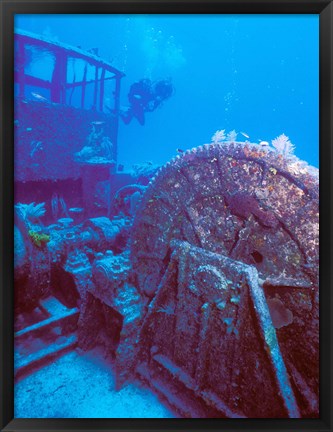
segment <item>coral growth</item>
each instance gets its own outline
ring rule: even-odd
[[[215,144],[222,142],[226,139],[225,130],[225,129],[223,130],[217,130],[213,136],[212,135],[211,141]]]
[[[29,204],[25,204],[19,203],[15,205],[16,208],[19,212],[23,219],[24,220],[32,222],[36,222],[39,218],[45,215],[46,211],[44,201],[43,203],[35,204],[35,202],[33,202]]]
[[[39,248],[41,248],[45,246],[50,240],[50,236],[46,234],[37,232],[32,230],[29,230],[28,234],[33,244]]]
[[[156,171],[161,167],[158,165],[148,161],[144,163],[140,164],[136,164],[132,166],[133,176],[135,178],[136,178],[138,183],[143,184],[148,184],[150,180],[156,173]]]
[[[237,134],[235,130],[230,131],[227,135],[227,141],[231,142],[235,142],[237,137]]]
[[[291,142],[289,139],[289,137],[284,134],[282,134],[276,138],[272,141],[272,146],[280,153],[286,157],[294,153],[295,147]]]
[[[104,122],[96,121],[92,123],[92,130],[86,140],[86,144],[80,151],[75,153],[74,158],[77,162],[98,163],[114,162],[114,147],[109,137],[104,135]]]

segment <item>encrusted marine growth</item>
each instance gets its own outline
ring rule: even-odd
[[[246,220],[252,215],[256,216],[257,220],[262,226],[272,228],[277,228],[278,224],[278,221],[273,212],[264,210],[260,208],[260,204],[258,199],[249,193],[245,192],[236,192],[233,194],[226,193],[225,198],[226,203],[229,207],[230,213]]]
[[[263,149],[257,145],[232,143],[205,145],[191,150],[173,159],[158,171],[148,187],[138,209],[134,223],[131,248],[133,268],[137,271],[141,290],[154,288],[146,286],[146,280],[154,276],[157,280],[168,252],[168,245],[172,239],[180,239],[213,252],[217,252],[256,266],[263,278],[277,276],[284,272],[290,277],[310,281],[315,288],[318,284],[318,237],[318,170],[293,156],[285,158],[273,150]]]
[[[31,230],[29,230],[28,234],[31,239],[32,243],[36,246],[40,248],[44,246],[50,241],[50,237],[48,234],[36,232]]]
[[[318,229],[319,211],[318,170],[290,154],[283,154],[273,149],[252,144],[223,142],[215,143],[192,149],[173,159],[159,170],[149,185],[136,212],[133,228],[131,246],[131,261],[139,290],[153,304],[159,285],[165,286],[164,276],[167,268],[170,272],[171,243],[176,240],[184,241],[195,247],[256,267],[259,275],[259,281],[267,302],[281,350],[302,415],[315,417],[318,413],[319,283],[319,240]],[[166,310],[172,310],[165,299]],[[166,315],[158,312],[157,317]],[[243,340],[245,335],[237,335]]]

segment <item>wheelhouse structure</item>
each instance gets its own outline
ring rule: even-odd
[[[47,201],[56,192],[57,184],[61,183],[61,190],[72,190],[75,197],[91,194],[92,190],[84,190],[87,183],[91,184],[90,177],[97,173],[97,182],[110,180],[110,176],[116,172],[120,90],[121,80],[124,74],[99,56],[97,48],[87,51],[21,30],[15,30],[15,78],[14,85],[15,107],[15,167],[16,199],[29,198],[29,191],[37,189],[30,182],[38,182],[38,200]],[[90,158],[88,166],[74,156],[81,150],[95,146],[98,158]],[[101,161],[101,142],[105,143],[107,138],[108,158]],[[107,207],[105,196],[104,204],[99,200],[99,208]],[[50,197],[45,191],[50,189],[50,181],[53,189]],[[71,205],[80,205],[71,201],[70,197],[66,197]]]
[[[97,48],[87,52],[83,51],[80,47],[75,48],[66,44],[52,41],[44,37],[23,31],[17,30],[15,36],[16,65],[15,82],[18,86],[18,96],[22,98],[29,98],[29,92],[33,87],[41,90],[43,97],[52,102],[72,105],[81,109],[90,108],[100,112],[112,111],[117,112],[119,105],[120,81],[124,74],[99,57]],[[39,64],[41,57],[46,68],[41,68]],[[113,100],[113,106],[107,106],[107,101]],[[111,91],[112,83],[114,87]]]

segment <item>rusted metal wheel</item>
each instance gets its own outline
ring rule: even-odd
[[[173,240],[185,241],[194,246],[256,267],[277,334],[283,357],[297,393],[301,411],[307,415],[316,415],[318,406],[319,286],[319,206],[318,170],[293,156],[286,156],[275,151],[246,143],[225,143],[206,145],[191,150],[172,160],[159,170],[149,185],[136,214],[132,233],[131,254],[133,269],[137,276],[139,290],[153,299],[170,260],[170,245]]]
[[[146,286],[145,278],[163,269],[171,239],[180,239],[210,251],[220,253],[256,267],[263,279],[270,278],[271,282],[282,275],[317,290],[319,254],[318,247],[318,170],[293,157],[287,159],[275,151],[263,150],[258,145],[225,144],[221,145],[207,145],[191,150],[167,163],[157,174],[148,187],[136,216],[133,230],[131,250],[134,270],[140,275],[140,290],[151,289]]]

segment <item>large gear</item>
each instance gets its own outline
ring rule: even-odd
[[[186,242],[198,250],[198,261],[202,250],[232,258],[232,260],[256,267],[261,285],[276,333],[288,374],[292,379],[292,384],[302,416],[314,416],[318,415],[319,364],[319,178],[317,169],[300,160],[295,156],[282,154],[272,149],[248,143],[222,143],[207,145],[192,149],[172,160],[159,170],[148,186],[135,217],[131,239],[131,259],[139,291],[148,297],[148,303],[154,298],[159,286],[165,288],[165,272],[170,270],[170,259],[174,241]],[[199,276],[193,271],[192,279],[196,280]],[[210,285],[202,284],[203,289],[208,289]],[[240,335],[241,340],[246,340],[245,335]],[[170,293],[175,288],[170,285]]]
[[[133,228],[131,254],[134,271],[138,274],[140,291],[152,292],[156,288],[164,268],[169,246],[172,239],[180,239],[207,250],[223,254],[256,267],[262,278],[272,280],[282,274],[303,284],[309,285],[318,290],[319,239],[318,230],[318,209],[319,187],[318,170],[293,156],[287,158],[274,150],[263,148],[257,145],[227,143],[206,145],[191,150],[175,158],[160,169],[149,185],[136,215]]]

